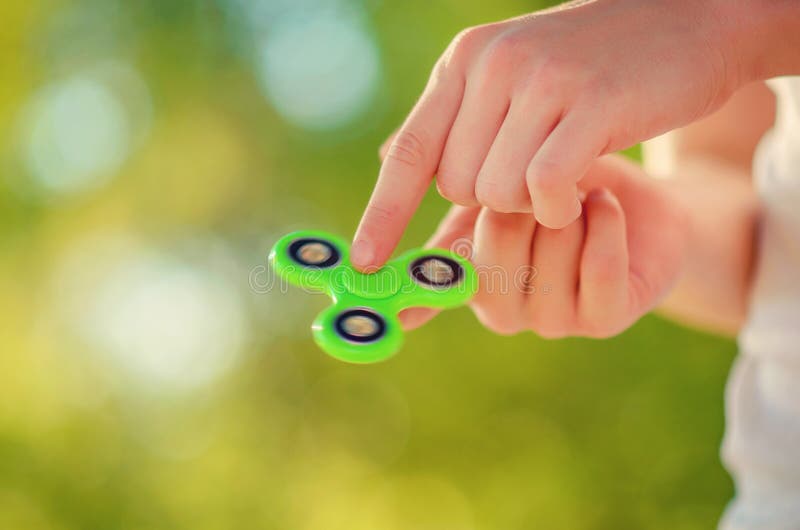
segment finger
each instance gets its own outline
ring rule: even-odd
[[[466,207],[454,205],[443,219],[435,232],[425,245],[428,249],[432,247],[446,249],[456,253],[467,259],[472,259],[472,243],[475,222],[480,211],[480,207]],[[416,329],[438,315],[441,310],[430,308],[410,308],[400,312],[399,317],[404,328],[408,330]]]
[[[440,313],[439,309],[423,307],[413,307],[402,310],[398,315],[398,317],[404,330],[411,331],[422,326],[434,318]]]
[[[591,163],[584,175],[578,183],[579,192],[581,190],[587,193],[592,190],[599,187],[604,187],[610,190],[617,198],[621,204],[625,205],[625,186],[621,186],[621,175],[627,173],[636,172],[640,175],[644,176],[641,169],[634,163],[621,155],[611,154],[613,155],[604,155],[599,157]],[[622,210],[627,211],[627,207],[624,206]]]
[[[459,205],[453,205],[438,226],[434,233],[424,245],[428,248],[441,248],[455,252],[467,259],[472,259],[471,247],[474,234],[475,224],[480,212],[481,207],[467,207]],[[470,247],[468,253],[459,252],[465,249],[458,244],[463,243]]]
[[[586,213],[586,235],[581,260],[578,310],[580,320],[587,334],[591,336],[610,336],[620,331],[627,325],[629,263],[625,218],[621,205],[615,196],[606,188],[598,188],[588,193],[585,203]]]
[[[628,286],[630,310],[632,314],[642,314],[651,310],[669,290],[674,281],[674,271],[679,269],[684,258],[685,232],[685,218],[682,211],[675,209],[671,198],[655,180],[646,175],[639,165],[619,155],[608,155],[600,158],[589,170],[580,185],[601,181],[616,195],[625,212],[627,224],[626,228],[629,247],[629,281]]]
[[[532,208],[530,196],[525,177],[527,165],[553,127],[559,111],[546,104],[532,105],[523,98],[518,98],[513,101],[506,117],[479,171],[475,185],[475,194],[480,204],[498,212],[530,212]]]
[[[475,195],[475,184],[478,173],[501,125],[508,109],[508,99],[498,82],[479,73],[467,80],[464,99],[452,128],[449,133],[436,177],[438,191],[445,198],[454,203],[464,205],[478,205]]]
[[[526,179],[533,206],[534,214],[539,222],[551,228],[561,228],[573,221],[581,214],[581,204],[577,195],[577,183],[597,156],[606,148],[606,140],[592,128],[586,125],[586,120],[578,118],[575,112],[563,118],[544,142],[529,164],[526,174]]]
[[[427,88],[392,142],[382,165],[376,185],[355,235],[350,260],[360,270],[383,265],[397,244],[411,216],[418,206],[438,166],[446,137],[460,105],[463,93],[463,78],[434,74]]]
[[[530,266],[531,249],[530,245],[536,226],[535,220],[531,214],[515,213],[498,213],[483,207],[476,221],[474,260],[478,277],[478,292],[473,299],[472,306],[478,318],[486,327],[500,334],[514,334],[524,329],[523,308],[525,293],[513,284],[513,278],[521,270]]]
[[[533,254],[532,261],[535,273],[527,302],[529,319],[535,332],[547,338],[559,338],[568,335],[575,329],[578,283],[584,235],[584,223],[581,218],[562,229],[556,230],[541,226],[537,227],[532,247]]]

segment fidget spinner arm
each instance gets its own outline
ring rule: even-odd
[[[411,307],[451,308],[465,303],[477,289],[477,277],[469,261],[453,253],[439,249],[416,249],[390,261],[382,268],[371,274],[360,273],[349,261],[349,245],[341,238],[320,231],[302,231],[285,235],[274,246],[268,259],[277,274],[294,285],[315,292],[324,292],[332,298],[334,304],[320,313],[312,325],[315,340],[322,349],[335,358],[354,363],[376,362],[390,357],[402,346],[403,332],[397,315],[403,309]]]

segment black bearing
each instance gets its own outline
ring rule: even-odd
[[[347,310],[338,315],[335,321],[335,328],[338,334],[348,341],[359,343],[368,343],[376,341],[385,335],[386,331],[386,323],[382,316],[375,312],[361,308]]]
[[[459,263],[449,257],[434,255],[420,257],[412,263],[409,270],[411,275],[417,283],[436,288],[446,288],[457,284],[462,281],[464,274],[464,269]]]
[[[288,250],[292,259],[303,266],[318,268],[328,268],[337,264],[340,260],[340,254],[337,248],[329,242],[321,239],[311,238],[304,238],[293,241],[289,246]]]

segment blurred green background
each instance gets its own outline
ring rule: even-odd
[[[264,258],[274,239],[293,228],[318,228],[351,235],[377,174],[376,148],[410,108],[436,58],[459,29],[544,7],[533,1],[306,0],[76,1],[7,0],[0,5],[0,428],[0,529],[182,529],[397,530],[712,528],[733,490],[717,456],[723,425],[722,392],[735,345],[649,317],[613,341],[544,341],[530,334],[504,339],[482,329],[467,309],[448,312],[410,336],[398,357],[375,366],[349,366],[324,356],[312,343],[308,325],[327,299],[269,288]],[[431,192],[407,234],[404,247],[421,245],[447,206]]]

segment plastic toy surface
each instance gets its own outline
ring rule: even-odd
[[[335,358],[354,363],[369,363],[384,360],[398,351],[403,341],[403,332],[397,316],[402,309],[416,307],[450,308],[463,304],[472,296],[477,286],[477,276],[471,263],[459,255],[440,249],[416,249],[390,261],[382,268],[371,274],[365,274],[356,270],[349,261],[349,245],[341,238],[319,231],[301,231],[286,235],[275,244],[269,256],[270,263],[278,275],[290,283],[313,292],[324,292],[333,299],[333,305],[318,315],[312,326],[314,339],[322,349]]]

